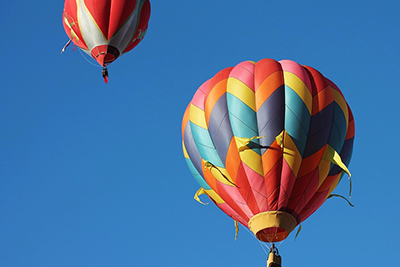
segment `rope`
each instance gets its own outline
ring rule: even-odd
[[[86,58],[86,56],[88,56],[86,53],[85,55],[83,54],[81,49],[78,49],[80,53],[85,60],[92,65],[96,67],[102,68],[103,67],[97,64],[95,64]]]
[[[269,252],[271,248],[268,245],[268,244],[257,239],[255,235],[246,227],[244,227],[249,234],[258,241],[260,245],[264,251],[267,256],[269,255]],[[267,250],[265,249],[266,247],[267,249]]]

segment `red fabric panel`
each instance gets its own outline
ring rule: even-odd
[[[311,81],[312,89],[312,95],[313,97],[322,90],[328,86],[327,80],[325,78],[320,72],[311,67],[307,66],[303,66],[308,74]]]
[[[277,210],[278,206],[278,199],[280,187],[281,172],[282,162],[282,156],[265,176],[265,182],[267,197],[268,206],[268,210]]]
[[[93,18],[99,28],[107,39],[108,33],[110,15],[111,5],[112,0],[84,0],[84,4]]]
[[[289,202],[290,197],[294,186],[296,181],[296,178],[290,167],[284,158],[283,157],[281,176],[279,197],[278,204],[278,210],[282,210],[286,208]]]
[[[234,200],[232,198],[230,194],[225,190],[224,185],[218,182],[217,183],[217,191],[219,196],[241,217],[244,221],[248,222],[250,218],[245,213],[243,210],[242,206],[246,206],[246,203],[238,203]],[[236,188],[232,187],[229,189],[233,190],[237,190]]]
[[[111,8],[109,17],[109,21],[107,39],[110,39],[123,24],[134,11],[136,6],[137,2],[136,0],[115,0],[111,1]]]
[[[78,41],[75,37],[73,40],[74,44],[75,44],[79,47],[87,50],[88,48],[84,40],[80,31],[77,17],[77,8],[76,1],[74,0],[66,0],[65,2],[63,16],[63,25],[66,32],[69,38],[72,39],[71,33],[71,29],[66,25],[64,20],[67,19],[71,27],[79,39]]]
[[[242,163],[239,167],[236,184],[239,190],[239,191],[249,208],[252,212],[254,214],[258,214],[260,211],[259,207],[249,183],[249,181],[245,171]]]
[[[353,138],[355,135],[355,124],[352,112],[349,106],[348,105],[349,117],[349,122],[347,131],[346,136],[346,140]]]
[[[282,68],[280,64],[276,61],[272,59],[262,59],[256,63],[255,70],[255,84],[254,82],[255,87],[255,91],[257,91],[265,79],[266,79],[275,72],[280,71],[282,71]]]
[[[325,146],[320,149],[320,150],[308,157],[302,160],[301,166],[298,175],[298,177],[301,177],[306,175],[316,169],[317,169],[320,162],[325,151],[326,145]]]
[[[107,40],[110,39],[121,26],[134,10],[136,5],[136,0],[85,0],[84,2],[91,15],[100,29],[103,33]]]
[[[302,177],[297,179],[294,187],[292,192],[292,196],[300,196],[300,199],[290,199],[288,207],[289,209],[294,211],[296,214],[300,214],[303,209],[310,200],[311,200],[318,188],[319,182],[319,173],[317,169],[312,172]]]

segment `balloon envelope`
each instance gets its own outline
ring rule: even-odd
[[[90,55],[102,66],[106,66],[114,61],[121,55],[133,49],[143,38],[146,32],[150,15],[150,4],[148,0],[65,0],[63,15],[63,25],[66,32],[72,42],[85,52]]]
[[[245,61],[234,67],[224,69],[200,86],[186,110],[182,122],[183,151],[189,168],[201,187],[196,195],[207,194],[214,203],[228,215],[252,231],[260,241],[277,242],[285,239],[292,230],[320,207],[338,184],[350,161],[355,131],[353,117],[350,109],[338,87],[316,70],[289,60],[276,61],[271,59],[264,59],[258,62]]]

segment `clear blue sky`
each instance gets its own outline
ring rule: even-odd
[[[79,51],[69,48],[60,56],[60,50],[68,39],[61,22],[63,1],[21,1],[4,1],[0,19],[1,47],[0,146],[0,266],[11,267],[44,266],[151,266],[265,266],[266,254],[258,242],[241,226],[237,242],[232,220],[213,205],[203,206],[192,199],[199,187],[187,168],[181,149],[181,119],[186,106],[199,86],[218,71],[246,60],[258,61],[263,58],[290,59],[316,68],[340,87],[353,110],[356,124],[356,136],[353,157],[350,167],[353,181],[352,208],[342,199],[330,199],[302,225],[302,230],[296,241],[293,234],[279,246],[284,266],[374,266],[377,260],[381,266],[396,266],[398,262],[399,215],[400,203],[398,168],[400,144],[398,140],[400,35],[399,1],[267,1],[263,0],[151,1],[152,11],[146,38],[133,50],[109,66],[110,80],[107,86],[102,80],[100,67],[89,64]],[[348,195],[348,181],[344,178],[335,193]]]

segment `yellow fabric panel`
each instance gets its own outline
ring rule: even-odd
[[[328,175],[330,170],[331,163],[332,163],[338,166],[351,177],[351,174],[348,169],[342,161],[340,156],[331,146],[327,145],[323,156],[318,168],[319,168],[319,186],[317,187],[320,187],[322,183]],[[338,182],[339,181],[335,181],[336,185],[332,184],[331,189],[329,193],[331,193],[336,186]],[[340,176],[342,174],[339,174],[339,178]]]
[[[282,211],[266,211],[257,214],[250,219],[248,223],[249,228],[256,236],[260,240],[266,242],[278,242],[284,240],[295,228],[297,224],[297,220],[290,214]],[[280,228],[284,230],[283,232],[277,233],[258,235],[258,232],[270,228]]]
[[[195,194],[194,197],[195,200],[202,204],[206,205],[209,203],[205,203],[200,200],[199,196],[207,193],[205,192],[204,188],[201,187]]]
[[[260,175],[263,176],[263,171],[261,157],[260,155],[251,149],[245,149],[240,152],[240,157],[243,163],[244,163],[253,170]],[[240,149],[242,144],[240,139],[239,137],[239,141],[235,135],[236,146],[237,144],[238,149]]]
[[[202,195],[206,194],[207,195],[211,198],[216,202],[219,204],[223,204],[225,203],[219,195],[217,194],[212,190],[205,190],[204,188],[200,188],[195,194],[194,199],[200,203],[206,205],[209,203],[205,203],[200,200],[199,196]]]
[[[232,77],[228,77],[227,87],[227,91],[239,99],[243,102],[253,110],[255,111],[256,110],[255,101],[255,95],[253,91],[245,84],[241,81],[236,78]]]
[[[251,149],[246,146],[253,140],[256,139],[260,139],[265,137],[267,136],[261,136],[263,137],[257,136],[255,136],[251,138],[239,137],[235,137],[239,152],[244,150],[249,149]]]
[[[323,156],[323,159],[335,164],[338,166],[351,177],[351,173],[349,171],[347,167],[342,161],[341,157],[340,156],[332,147],[328,145]]]
[[[209,162],[204,162],[205,170],[202,172],[211,172],[212,176],[217,180],[225,185],[234,186],[234,183],[232,179],[226,169],[222,167],[218,167],[214,165]],[[204,161],[204,159],[201,160]]]
[[[206,182],[213,190],[217,190],[217,181],[216,179],[211,172],[210,170],[209,172],[209,167],[206,167],[206,163],[207,163],[203,158],[202,160],[202,167],[203,177]]]
[[[205,129],[208,129],[206,123],[204,111],[192,104],[191,103],[190,110],[190,121],[195,124]]]
[[[78,43],[79,42],[79,38],[78,36],[72,28],[72,26],[69,22],[67,17],[64,17],[64,21],[66,25],[67,25],[70,30],[71,40],[74,40],[74,37]]]
[[[340,106],[344,113],[346,120],[346,130],[348,127],[349,115],[348,108],[347,104],[345,100],[341,94],[339,92],[332,88],[333,98],[334,96],[334,101]]]
[[[321,160],[321,161],[318,167],[319,175],[319,180],[318,189],[327,177],[330,170],[330,162],[325,160]]]
[[[333,191],[337,186],[340,181],[341,174],[338,174],[336,179],[335,180],[332,184],[330,188],[329,189],[328,193],[326,197],[328,197]]]
[[[283,136],[286,131],[284,130],[277,136],[275,137],[277,138],[275,138],[278,145],[282,148],[283,148]]]
[[[302,160],[302,157],[297,148],[291,137],[285,131],[284,133],[284,137],[283,141],[284,145],[283,152],[283,156],[287,162],[290,167],[296,178],[298,177],[298,175]]]
[[[189,159],[189,155],[188,155],[183,139],[182,141],[182,145],[184,157],[187,159]]]
[[[284,80],[286,85],[296,92],[303,101],[307,107],[308,110],[311,115],[312,112],[312,106],[313,102],[312,95],[310,91],[306,85],[299,77],[294,74],[290,72],[285,71],[283,72],[284,76]]]
[[[209,196],[217,203],[220,204],[226,203],[225,202],[215,191],[211,190],[204,190],[207,194]]]

